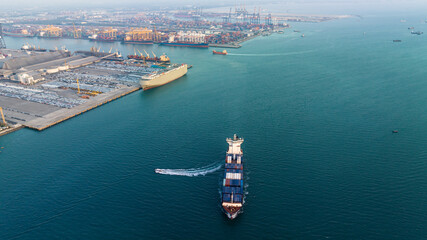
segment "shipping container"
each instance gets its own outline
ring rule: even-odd
[[[223,194],[222,198],[223,202],[230,202],[231,200],[231,194]]]

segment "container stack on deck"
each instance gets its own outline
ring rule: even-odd
[[[232,154],[228,154],[227,156],[224,175],[222,191],[223,197],[222,195],[223,202],[238,203],[242,203],[244,190],[243,189],[243,166],[241,160],[241,155],[237,156],[234,160]]]

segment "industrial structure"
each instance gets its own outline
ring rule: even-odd
[[[4,115],[2,107],[0,107],[0,112],[2,119],[2,124],[0,124],[1,125],[6,126],[7,125]]]
[[[3,37],[3,30],[1,22],[0,24],[0,49],[2,49],[6,48],[6,44]]]
[[[38,34],[39,37],[54,38],[58,38],[62,37],[62,28],[57,27],[52,25],[48,25],[47,27],[41,29]]]
[[[4,49],[0,52],[8,57],[0,59],[0,78],[8,79],[14,81],[27,85],[36,83],[39,81],[43,80],[45,75],[54,73],[90,64],[100,60],[100,58],[92,56],[72,55],[68,50],[62,50],[46,52],[27,51],[7,49]]]

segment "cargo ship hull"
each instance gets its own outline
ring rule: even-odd
[[[243,204],[244,196],[243,163],[243,153],[241,149],[241,144],[245,141],[241,138],[238,138],[236,134],[235,134],[233,139],[227,138],[227,142],[229,146],[226,156],[224,172],[224,177],[223,181],[221,194],[222,208],[229,219],[234,219],[241,211]]]
[[[18,33],[6,32],[4,30],[3,34],[6,36],[15,37],[25,38],[26,37],[34,37],[34,35],[26,34]]]
[[[124,43],[131,44],[138,44],[147,45],[151,45],[155,43],[152,41],[125,41],[127,40],[123,41]]]
[[[207,48],[210,46],[206,43],[192,43],[176,42],[172,42],[170,43],[160,43],[160,45],[167,46],[185,47],[202,48]]]
[[[140,81],[141,87],[145,90],[146,90],[161,86],[171,82],[183,76],[187,73],[187,66],[188,65],[184,64],[182,66],[175,68],[164,73],[160,74],[154,76],[149,79],[144,79]]]

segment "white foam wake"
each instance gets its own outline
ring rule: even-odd
[[[186,176],[190,177],[199,176],[203,176],[207,174],[212,173],[221,169],[222,165],[222,163],[216,163],[218,164],[214,164],[199,168],[181,169],[155,169],[155,172],[159,174],[170,175]]]
[[[310,53],[314,52],[314,50],[308,50],[304,51],[295,52],[279,53],[275,53],[267,54],[269,53],[263,54],[264,53],[256,54],[245,54],[233,53],[229,53],[226,55],[237,56],[249,56],[253,57],[268,56],[281,56],[296,55]]]

